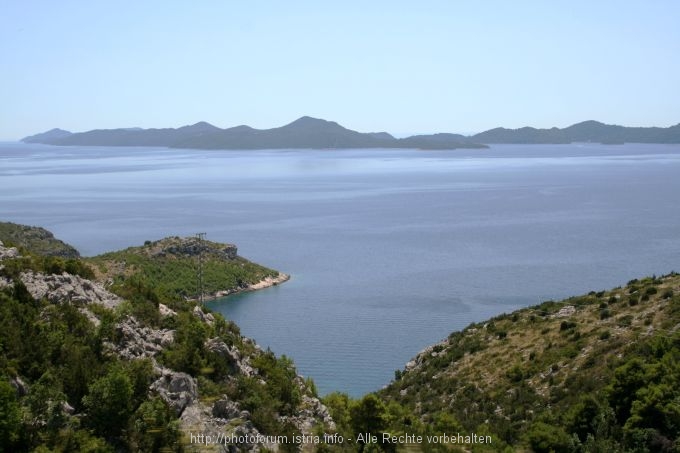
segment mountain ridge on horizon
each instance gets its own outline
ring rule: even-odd
[[[204,121],[176,128],[133,128],[99,129],[76,133],[57,128],[41,133],[23,138],[21,142],[65,146],[156,146],[187,149],[327,149],[378,148],[452,149],[463,148],[485,148],[487,144],[566,144],[574,142],[593,142],[609,144],[636,143],[680,143],[680,123],[669,127],[630,127],[606,124],[595,120],[588,120],[563,128],[554,127],[547,129],[528,127],[513,129],[498,127],[472,135],[445,133],[426,134],[397,138],[386,132],[373,132],[363,133],[348,129],[333,121],[304,116],[286,125],[268,129],[256,129],[246,125],[240,125],[223,129]]]

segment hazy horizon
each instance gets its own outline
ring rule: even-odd
[[[376,130],[369,130],[357,131],[364,133],[373,133],[386,132],[397,138],[405,138],[420,135],[424,135],[440,133],[452,133],[470,137],[489,130],[489,129],[482,131],[435,131],[397,132]],[[190,126],[205,121],[201,120],[179,125],[164,126],[161,128],[178,128],[186,126]],[[220,128],[225,129],[244,125],[246,124],[236,124],[224,126],[206,122]],[[21,137],[14,139],[0,139],[1,142],[15,143],[26,137]],[[148,129],[135,126],[123,126],[110,129]],[[572,125],[592,120],[585,120],[575,123],[566,125],[550,126],[562,129]],[[46,132],[52,129],[64,129],[56,127],[42,131],[38,131],[31,135],[35,135]],[[284,126],[298,119],[297,118],[284,124],[270,126],[273,128]],[[664,127],[675,126],[678,122],[667,126],[649,125],[646,127]],[[82,133],[92,131],[75,131],[71,130],[72,133]],[[324,118],[317,118],[322,120],[333,121],[332,119]],[[619,124],[615,126],[630,127],[627,125]],[[535,127],[528,124],[520,127]],[[495,127],[506,128],[503,125],[495,126]],[[102,128],[95,128],[91,130],[104,129]],[[341,123],[340,126],[347,127]],[[262,128],[266,130],[271,128]],[[603,122],[599,121],[601,123],[608,124]]]
[[[4,66],[0,79],[4,92],[0,120],[0,140],[14,140],[57,127],[75,132],[122,127],[164,128],[206,121],[221,128],[245,124],[261,129],[281,126],[305,115],[335,121],[347,128],[363,132],[385,131],[395,134],[483,131],[496,127],[565,127],[591,118],[607,124],[666,127],[680,123],[680,59],[679,4],[671,1],[618,3],[577,1],[565,3],[495,2],[472,4],[432,1],[415,6],[391,2],[319,4],[313,2],[240,4],[207,1],[199,6],[173,2],[126,2],[108,5],[79,2],[65,4],[31,1],[0,6],[0,56]]]

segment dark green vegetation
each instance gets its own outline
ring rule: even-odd
[[[12,246],[21,247],[32,250],[36,254],[48,256],[55,256],[65,258],[76,258],[80,255],[76,249],[60,240],[55,238],[51,232],[39,227],[21,225],[9,222],[0,222],[0,241],[4,242],[6,246]]]
[[[175,148],[204,149],[286,149],[367,148],[410,148],[433,149],[482,148],[486,146],[477,144],[460,135],[450,134],[420,135],[398,140],[386,132],[374,133],[361,133],[347,129],[334,122],[307,117],[303,117],[287,125],[277,128],[260,130],[245,126],[239,126],[226,129],[221,129],[204,122],[175,129],[129,129],[97,130],[73,134],[60,130],[54,130],[24,138],[24,142],[66,146],[81,145],[116,146],[163,146]]]
[[[651,277],[632,281],[625,287],[576,297],[560,302],[548,302],[470,326],[420,354],[404,371],[396,371],[394,382],[378,394],[385,406],[395,405],[408,414],[408,421],[395,420],[385,426],[392,431],[416,430],[490,434],[494,441],[492,445],[471,447],[472,451],[532,450],[536,452],[571,452],[678,451],[680,447],[680,275],[673,274],[662,277]]]
[[[154,443],[157,437],[160,446],[170,446],[177,443],[179,436],[177,425],[165,404],[147,396],[146,389],[153,379],[149,360],[127,362],[105,352],[104,343],[113,339],[115,323],[125,312],[102,312],[103,320],[99,327],[94,326],[83,313],[71,304],[53,305],[44,300],[35,301],[20,281],[0,291],[0,451],[28,451],[39,447],[39,451],[112,451],[116,448],[131,447],[141,440]],[[48,266],[40,266],[40,260],[34,257],[11,263],[4,259],[3,277],[13,277],[6,267],[15,269],[23,263],[30,264],[23,269],[50,273],[53,269]],[[149,410],[158,422],[153,433],[140,432],[134,421]]]
[[[35,255],[27,248],[22,248],[20,257],[5,254],[0,263],[0,451],[84,452],[145,451],[193,451],[177,411],[156,391],[150,390],[161,369],[188,373],[198,385],[198,400],[193,404],[209,406],[217,398],[226,398],[251,414],[247,423],[237,418],[232,420],[231,428],[239,429],[240,424],[265,435],[288,435],[300,433],[285,419],[299,414],[305,398],[314,396],[313,382],[298,378],[291,360],[260,349],[251,341],[242,337],[237,326],[214,313],[208,321],[196,315],[197,307],[166,286],[161,294],[134,277],[141,273],[141,267],[111,288],[127,299],[114,309],[80,300],[35,299],[21,280],[22,272],[37,275],[68,272],[86,277],[94,275],[92,269],[81,260]],[[133,326],[143,337],[150,332],[173,332],[172,341],[159,353],[127,358],[121,349],[128,340],[122,325]],[[165,252],[190,245],[181,240],[172,239],[151,244],[146,247],[165,246]],[[237,359],[231,360],[210,344],[222,344]],[[235,247],[219,245],[219,253],[236,254]],[[244,374],[237,369],[244,363],[253,371]],[[159,313],[160,303],[173,314]],[[234,258],[239,266],[248,266],[243,260]],[[127,250],[123,255],[129,259],[135,254]]]
[[[560,144],[576,142],[592,142],[609,144],[636,143],[680,143],[680,124],[666,128],[654,127],[628,127],[604,124],[596,121],[586,121],[564,128],[539,129],[530,127],[516,129],[496,128],[470,136],[446,133],[419,135],[398,139],[385,132],[373,133],[361,133],[347,129],[334,122],[307,117],[303,117],[283,127],[261,130],[243,126],[221,129],[204,122],[175,129],[142,129],[138,128],[122,129],[96,130],[80,133],[73,133],[58,129],[24,138],[23,142],[67,146],[87,145],[106,146],[162,146],[174,148],[203,149],[264,149],[389,148],[442,149],[471,148],[485,148],[481,143],[494,144]]]
[[[85,260],[92,265],[99,281],[112,283],[112,289],[127,297],[146,289],[153,292],[163,299],[196,299],[198,292],[197,270],[199,257],[202,252],[203,283],[205,295],[235,292],[242,290],[267,278],[281,278],[279,272],[264,267],[237,256],[237,250],[234,245],[217,243],[209,241],[199,241],[195,238],[182,238],[174,237],[152,242],[148,241],[142,246],[109,253]]]

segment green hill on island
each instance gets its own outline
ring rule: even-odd
[[[590,142],[612,144],[635,143],[680,143],[680,124],[665,128],[657,127],[628,127],[616,125],[610,125],[591,120],[578,123],[562,129],[558,128],[540,129],[529,127],[525,127],[517,129],[495,128],[469,137],[469,139],[479,143],[494,144],[557,144],[577,142]]]
[[[25,143],[38,143],[63,146],[91,145],[96,146],[157,146],[188,149],[229,149],[240,150],[263,149],[341,149],[364,148],[406,148],[429,149],[485,148],[485,145],[474,143],[461,135],[451,134],[418,135],[399,140],[386,132],[362,133],[348,129],[335,122],[304,116],[282,127],[267,129],[255,129],[244,125],[222,129],[204,122],[178,128],[154,129],[129,128],[123,129],[94,130],[81,133],[72,133],[59,129],[54,129],[22,139]]]
[[[439,133],[396,138],[386,132],[362,133],[348,129],[335,122],[304,116],[282,127],[267,129],[256,129],[244,125],[222,129],[205,122],[178,128],[151,129],[131,128],[96,130],[78,133],[57,129],[23,138],[22,142],[66,146],[154,146],[189,149],[227,149],[240,150],[263,149],[343,149],[366,148],[401,148],[435,150],[466,148],[486,148],[486,144],[563,144],[575,142],[589,142],[611,144],[636,143],[680,143],[680,124],[668,127],[629,127],[605,124],[597,121],[585,121],[563,128],[540,129],[531,127],[512,129],[499,127],[469,136],[447,133]]]

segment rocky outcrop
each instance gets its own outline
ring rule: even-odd
[[[281,417],[281,421],[289,421],[299,429],[302,433],[307,434],[312,433],[315,426],[322,422],[331,431],[335,430],[336,426],[327,407],[317,398],[303,394],[300,408],[294,416],[288,417]]]
[[[186,432],[199,432],[216,439],[219,434],[226,438],[239,437],[243,439],[264,439],[252,424],[250,412],[243,410],[238,403],[224,395],[215,402],[209,403],[198,401],[185,407],[181,414],[180,421],[182,430]],[[312,435],[316,426],[321,424],[330,431],[335,430],[336,426],[328,410],[318,398],[309,396],[304,379],[298,375],[294,381],[303,396],[298,410],[291,416],[280,416],[279,421],[283,423],[291,423],[305,435]],[[207,340],[204,345],[207,350],[225,358],[231,369],[232,376],[242,375],[252,377],[258,376],[258,370],[251,366],[250,357],[234,346],[229,346],[222,338],[216,337]],[[279,445],[271,443],[252,442],[237,443],[215,446],[221,452],[255,452],[266,448],[272,451],[279,451]],[[194,315],[207,324],[213,320],[197,305],[193,311]],[[256,355],[262,353],[262,349],[251,339],[242,338],[243,342]],[[263,386],[266,382],[258,378]]]
[[[214,407],[203,403],[198,403],[185,409],[180,418],[180,422],[184,432],[195,433],[201,433],[213,439],[222,439],[226,441],[213,446],[216,451],[225,453],[248,452],[260,452],[264,448],[270,451],[278,451],[278,444],[265,444],[256,442],[258,438],[262,439],[264,437],[254,426],[247,411],[239,411],[236,417],[226,418],[222,415],[235,414],[238,408],[225,402],[220,404],[227,412],[218,411],[218,415],[214,416]],[[244,442],[226,442],[230,439],[242,440]]]
[[[142,326],[137,319],[131,316],[128,316],[116,325],[116,336],[118,340],[116,344],[106,343],[107,348],[126,360],[153,357],[158,354],[166,347],[173,343],[174,339],[174,331],[167,329],[154,329],[146,326]]]
[[[170,237],[158,241],[152,242],[146,245],[148,248],[147,252],[150,256],[159,257],[163,257],[169,255],[193,257],[202,254],[208,254],[218,258],[232,260],[237,258],[238,248],[233,244],[220,244],[204,240],[200,240],[195,237],[188,237],[184,238],[176,237]]]
[[[198,318],[204,323],[211,325],[214,323],[214,316],[210,313],[208,313],[204,312],[198,305],[194,307],[193,312],[194,316]]]
[[[428,357],[436,357],[439,353],[436,351],[441,351],[449,345],[448,339],[444,339],[438,343],[428,346],[417,354],[413,359],[406,363],[405,367],[405,371],[412,371],[420,367]]]
[[[225,397],[215,402],[212,407],[212,417],[228,420],[238,418],[245,420],[250,419],[250,414],[248,411],[242,410],[237,402],[232,401]]]
[[[572,305],[568,305],[563,307],[562,307],[559,311],[552,316],[555,318],[570,317],[576,313],[576,308]]]
[[[186,373],[173,371],[166,368],[161,368],[161,376],[151,385],[150,390],[156,393],[175,411],[178,416],[181,415],[186,408],[194,404],[198,398],[198,389],[196,379]]]
[[[163,304],[159,304],[159,313],[161,317],[165,318],[166,317],[170,317],[175,316],[178,314],[176,312],[165,305]]]
[[[207,350],[221,356],[226,359],[227,362],[234,373],[239,373],[246,376],[254,376],[256,373],[255,369],[250,365],[250,359],[247,357],[243,357],[237,348],[228,346],[224,341],[218,338],[214,338],[206,341],[205,346]]]
[[[7,259],[16,258],[20,256],[17,248],[13,247],[5,247],[2,241],[0,241],[0,261]]]
[[[31,272],[24,272],[20,274],[20,279],[34,299],[39,300],[45,298],[51,303],[57,304],[68,303],[81,306],[85,306],[92,303],[101,305],[111,310],[123,302],[121,298],[106,290],[99,284],[75,275],[64,273],[60,275],[54,274],[49,275]]]

